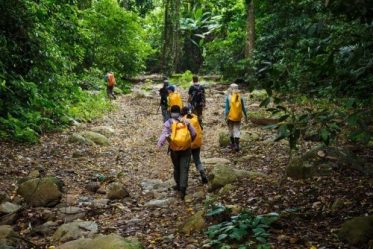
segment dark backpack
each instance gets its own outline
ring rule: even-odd
[[[196,86],[193,86],[192,94],[191,103],[193,106],[202,106],[204,102],[204,88],[200,85]]]

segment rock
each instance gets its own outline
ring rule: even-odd
[[[206,224],[205,222],[204,215],[204,211],[202,210],[200,211],[199,211],[189,218],[182,227],[181,231],[185,234],[188,235],[192,234],[193,232],[200,231],[204,229]]]
[[[344,200],[342,199],[336,199],[332,205],[331,209],[333,210],[331,211],[337,211],[343,208],[344,206]]]
[[[227,208],[231,210],[231,215],[237,215],[243,211],[243,208],[238,205],[226,205],[226,209]]]
[[[169,198],[165,199],[162,199],[152,200],[144,204],[145,207],[168,207],[170,203],[171,203],[176,200],[173,198]]]
[[[11,225],[15,224],[19,216],[19,213],[15,212],[17,213],[12,213],[4,215],[0,217],[0,225]]]
[[[229,193],[230,192],[235,189],[235,186],[231,184],[226,184],[225,186],[220,189],[218,193],[220,194],[218,195],[225,195]]]
[[[73,143],[88,145],[93,145],[96,144],[92,141],[86,138],[79,134],[75,133],[74,133],[69,137],[68,141],[69,143]]]
[[[95,144],[100,145],[109,145],[110,143],[108,139],[108,138],[101,134],[96,132],[90,131],[86,131],[81,133],[81,137],[82,135],[84,138],[94,142]]]
[[[58,223],[51,221],[47,221],[41,225],[34,227],[31,232],[34,235],[38,234],[44,236],[48,236],[52,234],[52,233],[58,225]]]
[[[115,130],[111,127],[107,126],[97,126],[99,127],[95,127],[90,130],[97,133],[98,133],[106,137],[109,137],[114,135],[115,134]]]
[[[20,242],[18,234],[14,232],[11,226],[7,225],[1,225],[0,228],[0,248],[3,249],[12,249],[17,247],[15,246],[19,246]]]
[[[349,220],[342,224],[340,231],[339,230],[338,236],[341,240],[347,242],[351,245],[356,246],[360,246],[367,245],[368,242],[373,239],[373,216],[368,216],[364,217],[356,217]]]
[[[150,191],[156,189],[157,189],[161,186],[162,182],[161,180],[157,179],[147,179],[143,181],[140,184],[143,190],[147,190]]]
[[[86,214],[84,210],[78,207],[62,207],[58,209],[58,218],[64,221],[65,222],[71,222],[75,220],[84,218]]]
[[[28,175],[29,178],[36,178],[40,177],[40,172],[37,170],[32,170]]]
[[[2,191],[0,191],[0,203],[1,203],[8,200],[8,197],[6,193]]]
[[[101,184],[98,182],[91,182],[86,185],[86,189],[91,192],[96,193],[99,188],[101,187]]]
[[[62,196],[62,190],[63,184],[62,180],[58,179],[54,177],[45,177],[43,178],[33,179],[26,181],[19,185],[17,192],[20,196],[21,195],[28,204],[35,207],[41,206],[45,206],[49,207],[54,206],[59,203]]]
[[[129,196],[129,194],[127,190],[126,190],[122,184],[115,182],[108,185],[107,197],[112,200],[115,199],[122,199]]]
[[[8,202],[4,202],[0,204],[0,213],[8,214],[17,212],[21,207],[20,205],[15,204]]]
[[[205,199],[206,195],[203,191],[198,191],[194,193],[193,196],[194,200],[197,202],[201,201]]]
[[[74,240],[83,237],[91,237],[98,232],[98,225],[93,221],[75,221],[73,222],[64,224],[59,227],[53,235],[52,237],[54,241],[59,242],[64,242]]]
[[[203,164],[208,165],[218,165],[216,164],[223,165],[227,165],[231,164],[231,161],[225,158],[206,158],[208,159],[203,159]]]
[[[124,238],[117,234],[101,235],[101,234],[92,239],[87,238],[71,241],[61,245],[56,249],[141,249],[143,248],[140,242],[135,238]]]
[[[212,176],[210,177],[209,186],[209,191],[213,191],[222,187],[226,185],[234,182],[238,179],[242,177],[248,177],[253,178],[262,177],[266,177],[266,175],[262,173],[252,171],[238,170],[225,165],[216,165],[212,172]]]
[[[312,177],[314,173],[313,172],[312,164],[304,162],[302,159],[303,158],[293,158],[289,163],[286,169],[286,175],[294,179],[306,179]]]
[[[93,203],[93,207],[98,208],[106,208],[108,205],[109,199],[95,199],[94,201],[93,199],[92,205]]]

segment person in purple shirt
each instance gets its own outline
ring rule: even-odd
[[[175,190],[180,191],[181,199],[185,197],[188,184],[188,178],[189,168],[191,157],[191,142],[189,148],[180,150],[176,149],[171,146],[169,148],[171,159],[174,169],[174,173],[173,173],[176,186],[173,187]],[[195,140],[196,134],[195,130],[193,127],[187,120],[183,120],[181,116],[181,111],[179,106],[175,105],[171,107],[171,118],[164,123],[162,132],[157,144],[158,148],[162,147],[167,141],[172,145],[171,136],[172,130],[172,126],[173,122],[183,122],[187,127],[189,131],[191,137],[191,141]]]

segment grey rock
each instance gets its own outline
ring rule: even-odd
[[[107,195],[108,199],[112,199],[110,200],[117,199],[122,199],[129,196],[129,192],[126,190],[122,184],[116,182],[112,182],[108,187]]]
[[[168,207],[171,203],[175,201],[175,199],[173,198],[169,198],[165,199],[160,199],[152,200],[144,204],[145,207]]]
[[[61,225],[53,235],[52,237],[54,241],[59,242],[64,242],[74,240],[83,237],[91,237],[98,232],[98,225],[93,221],[73,221],[75,222],[68,223]]]
[[[135,238],[130,237],[124,238],[117,234],[101,235],[101,234],[92,239],[90,238],[84,238],[68,242],[56,248],[59,249],[141,249],[143,248],[140,242]]]
[[[8,202],[4,202],[0,204],[0,213],[9,214],[17,212],[21,207],[20,205],[15,204]]]

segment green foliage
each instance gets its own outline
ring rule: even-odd
[[[187,70],[182,74],[174,74],[170,79],[170,81],[176,85],[185,89],[186,89],[191,86],[192,79],[193,75],[191,71]]]
[[[116,72],[118,87],[128,92],[128,85],[121,81],[121,75],[130,75],[140,72],[144,69],[144,62],[150,47],[143,41],[144,33],[140,25],[141,21],[138,16],[123,9],[113,0],[105,0],[95,1],[93,5],[84,3],[78,6],[74,1],[61,0],[57,1],[42,0],[38,1],[23,0],[14,2],[10,1],[0,1],[0,8],[6,10],[0,19],[0,139],[14,139],[18,141],[36,142],[39,135],[45,132],[61,128],[70,123],[71,118],[82,120],[90,120],[111,109],[111,104],[104,98],[106,83],[103,79],[104,73],[109,69]],[[91,94],[98,91],[98,95]]]
[[[270,224],[277,220],[279,216],[277,213],[272,213],[265,215],[254,215],[250,212],[246,210],[236,215],[231,217],[226,221],[213,225],[209,226],[206,233],[210,241],[210,245],[215,248],[270,248],[268,241],[269,234],[268,231]],[[212,207],[206,215],[212,217],[222,214],[228,210],[224,206],[218,205]],[[234,247],[230,246],[234,245]]]

